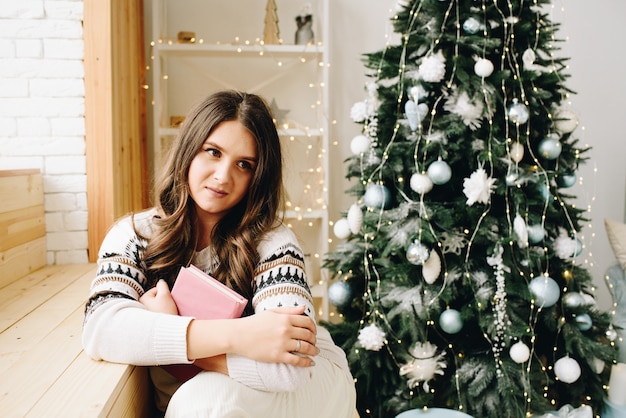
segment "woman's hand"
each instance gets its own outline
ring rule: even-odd
[[[279,308],[258,313],[242,319],[243,328],[234,342],[235,352],[243,356],[266,362],[278,362],[300,366],[310,366],[315,363],[307,356],[316,356],[319,351],[316,345],[316,325],[312,319],[304,315],[304,306],[299,307]]]
[[[143,304],[150,311],[176,315],[178,315],[178,310],[169,290],[167,283],[163,280],[159,280],[156,285],[156,286],[146,292],[140,297],[139,302]]]
[[[262,312],[246,317],[238,319],[221,321],[209,321],[193,320],[190,324],[188,331],[188,355],[190,359],[202,358],[224,353],[233,353],[255,360],[265,362],[282,363],[304,367],[314,366],[314,361],[307,356],[316,356],[319,351],[316,345],[316,324],[312,319],[304,315],[304,306],[298,307],[279,308]]]

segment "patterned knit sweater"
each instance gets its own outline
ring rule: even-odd
[[[91,294],[86,309],[83,331],[83,347],[92,358],[127,364],[144,365],[188,364],[186,340],[187,327],[193,318],[164,314],[148,311],[138,300],[144,293],[147,280],[142,267],[141,255],[147,243],[138,237],[134,227],[145,237],[150,237],[152,220],[157,212],[153,209],[134,215],[134,220],[128,216],[115,224],[104,239],[100,249],[97,274],[91,285]],[[260,262],[255,271],[252,305],[256,312],[283,306],[306,306],[305,313],[315,319],[311,293],[307,284],[302,251],[293,232],[284,225],[267,234],[258,247]],[[271,391],[294,391],[308,382],[316,367],[306,368],[277,363],[264,363],[233,354],[227,354],[227,364],[230,377],[255,389]],[[328,359],[349,373],[345,355],[341,349],[334,345],[327,331],[318,326],[317,342],[321,357]],[[192,263],[210,274],[215,266],[215,260],[210,259],[208,248],[195,254]]]

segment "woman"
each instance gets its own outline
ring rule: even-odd
[[[124,218],[113,226],[102,243],[98,261],[99,267],[86,308],[83,342],[86,352],[95,359],[149,366],[156,393],[157,407],[169,417],[351,417],[355,408],[355,392],[344,354],[332,341],[327,331],[316,326],[311,294],[306,281],[303,254],[294,234],[278,220],[283,201],[280,141],[267,103],[260,96],[232,91],[223,91],[211,95],[197,105],[186,117],[156,187],[156,205],[153,209]],[[250,300],[242,318],[222,320],[202,320],[179,316],[170,292],[180,268],[194,264]],[[205,370],[183,384],[159,366],[190,363]]]

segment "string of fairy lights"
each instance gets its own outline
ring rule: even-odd
[[[459,1],[450,1],[440,28],[429,28],[440,31],[430,50],[434,54],[453,11],[455,18],[454,25],[457,41],[451,61],[455,63],[462,30],[481,30],[485,39],[482,54],[477,60],[476,73],[482,77],[482,103],[486,108],[485,121],[489,126],[486,142],[488,159],[483,163],[490,170],[489,177],[493,176],[494,156],[490,147],[505,146],[507,156],[511,162],[506,180],[509,187],[523,187],[517,176],[524,153],[528,152],[535,165],[530,169],[545,183],[542,189],[544,204],[539,225],[529,225],[529,207],[516,207],[510,200],[510,195],[506,193],[506,216],[509,226],[509,232],[526,232],[533,245],[543,241],[548,207],[554,201],[559,205],[570,229],[565,232],[578,247],[570,255],[572,268],[562,271],[563,278],[570,280],[575,272],[576,259],[586,248],[584,231],[577,231],[566,204],[555,187],[550,185],[548,168],[544,167],[540,156],[535,153],[530,143],[533,119],[528,110],[530,105],[522,78],[522,65],[528,69],[534,64],[534,51],[526,51],[523,55],[523,62],[519,62],[520,51],[514,49],[516,15],[511,1],[507,1],[505,8],[499,10],[497,1],[481,0],[479,7],[483,14],[483,22],[461,22],[459,18]],[[364,235],[365,254],[363,259],[365,288],[362,298],[367,301],[369,309],[364,311],[360,323],[361,330],[379,322],[384,324],[385,333],[382,342],[400,370],[408,368],[390,346],[391,339],[402,347],[404,342],[395,335],[385,309],[381,305],[381,276],[373,260],[375,256],[371,245],[384,225],[384,207],[368,207],[364,210],[378,214],[378,225],[375,231]],[[449,237],[435,232],[428,215],[424,195],[432,188],[432,184],[425,184],[427,152],[421,152],[421,147],[426,150],[433,140],[437,141],[441,138],[433,129],[439,102],[444,100],[444,93],[433,101],[433,109],[415,109],[422,113],[418,118],[417,129],[407,139],[415,141],[414,159],[415,173],[411,181],[411,188],[421,194],[417,203],[401,192],[402,197],[406,202],[420,207],[420,221],[415,242],[419,242],[424,227],[428,228],[432,236],[440,238],[436,244],[441,254],[445,254],[444,248],[449,244],[445,239]],[[486,13],[488,5],[495,6],[500,14],[504,35],[500,71],[509,70],[517,85],[516,96],[509,97],[509,90],[503,80],[500,86],[504,109],[505,140],[498,140],[493,133],[495,104],[485,79],[494,69],[486,57],[486,53],[489,22]],[[505,355],[503,342],[506,338],[506,293],[504,289],[504,271],[512,269],[531,286],[534,280],[552,280],[548,275],[550,268],[547,244],[544,244],[545,261],[540,271],[531,271],[528,278],[521,265],[504,266],[501,259],[501,248],[497,249],[489,261],[497,281],[497,289],[493,302],[497,324],[495,341],[484,330],[484,336],[492,345],[497,372],[502,373],[500,356]],[[377,163],[377,167],[367,174],[365,169],[377,158],[372,156],[371,150],[380,146],[376,137],[377,118],[375,112],[363,121],[363,134],[355,137],[353,151],[361,158],[361,175],[359,180],[365,189],[383,184],[382,171],[389,159],[389,151],[406,121],[398,119]],[[527,334],[531,336],[529,348],[521,341],[514,341],[510,353],[525,371],[526,414],[530,416],[532,401],[530,384],[530,375],[536,340],[535,327],[545,304],[539,295],[532,303],[528,324]],[[558,160],[560,145],[558,135],[571,133],[579,125],[576,116],[566,108],[572,105],[568,93],[564,91],[562,108],[555,110],[544,106],[556,130],[545,139],[543,158],[547,155],[551,161]],[[406,74],[407,45],[423,3],[418,1],[413,4],[406,29],[401,35],[401,51],[397,81],[398,87],[397,104],[403,103],[408,93],[409,101],[419,103],[420,90],[411,86],[411,77]],[[570,367],[577,367],[569,357],[557,358],[556,338],[551,364],[540,367],[545,376],[544,397],[554,404],[556,400],[550,399],[548,371],[553,372],[558,363],[564,364],[556,374],[557,378],[567,382]],[[554,28],[543,21],[537,0],[532,1],[537,10],[537,26],[533,49],[537,49],[542,28],[550,30],[553,43],[547,46],[552,65],[547,68],[533,67],[541,71],[549,71],[562,79],[555,61],[556,41]],[[488,202],[476,225],[471,230],[465,229],[461,238],[466,243],[465,276],[472,285],[470,266],[472,245],[483,220],[489,213],[491,208]],[[427,304],[434,303],[456,271],[449,271],[444,256],[440,261],[442,278],[440,291],[434,295],[424,290],[423,297]],[[387,40],[373,84],[383,83],[381,66],[385,58],[385,51],[391,47],[391,35],[386,33]],[[563,179],[565,185],[560,187],[584,186],[583,177],[572,174],[571,178]],[[367,104],[375,103],[375,88],[370,85],[367,89],[369,96],[363,101]],[[453,362],[465,356],[450,343],[447,348],[453,355]],[[458,404],[456,408],[462,412],[465,408],[461,400],[458,372],[455,377],[457,384]],[[562,291],[564,297],[573,300],[581,296],[565,287]],[[426,335],[435,330],[435,321],[431,319],[425,322]],[[352,277],[353,271],[339,271],[336,275],[345,281]],[[454,89],[455,67],[446,83],[448,89]],[[589,252],[588,257],[583,260],[584,265],[593,266],[593,255]],[[483,309],[481,297],[475,297],[479,315]],[[363,205],[364,195],[350,209]],[[398,177],[399,191],[406,179]],[[538,87],[531,83],[529,87],[536,92]],[[362,348],[355,347],[354,351],[357,356]],[[389,11],[395,20],[396,9]],[[618,304],[613,300],[613,315]],[[611,327],[606,336],[616,333]],[[407,351],[411,352],[412,347],[403,347]],[[428,255],[438,257],[435,251]],[[586,212],[591,213],[591,203]],[[509,125],[515,127],[509,132]],[[511,240],[510,246],[517,244]],[[480,289],[474,288],[476,295]],[[565,321],[564,315],[559,321]]]

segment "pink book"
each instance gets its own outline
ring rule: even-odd
[[[171,291],[171,295],[175,302],[180,316],[191,316],[197,319],[220,319],[237,318],[241,316],[247,304],[247,299],[193,265],[182,267]],[[202,370],[194,365],[183,364],[181,365],[167,365],[162,368],[182,382],[186,381]]]

